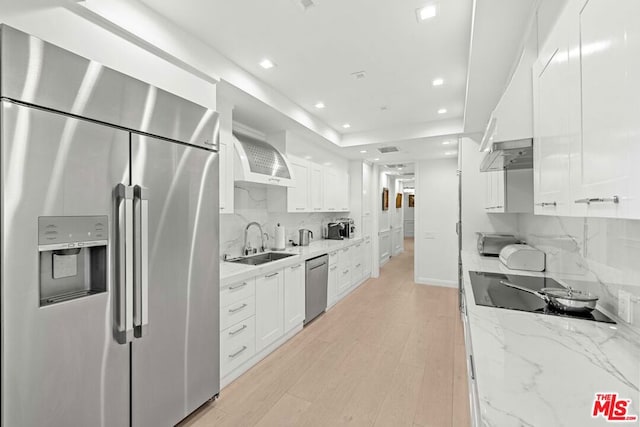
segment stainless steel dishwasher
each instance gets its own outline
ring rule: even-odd
[[[327,254],[307,260],[306,263],[305,286],[305,304],[306,314],[304,324],[306,325],[326,310],[327,304],[328,270],[328,256]]]

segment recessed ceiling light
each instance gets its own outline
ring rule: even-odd
[[[416,10],[416,13],[418,21],[419,22],[435,17],[437,14],[437,5],[435,4],[430,4],[432,5],[428,5]]]
[[[373,161],[378,161],[381,159],[377,158],[374,158]]]
[[[442,78],[437,78],[433,80],[432,83],[433,86],[439,86],[443,85],[444,81]]]
[[[360,153],[364,153],[363,154],[368,152],[366,151],[368,150],[360,150]]]
[[[266,69],[270,69],[274,67],[275,65],[271,60],[264,58],[259,64],[262,68]]]
[[[443,145],[447,145],[451,144],[451,141],[443,141],[442,143]]]
[[[437,113],[439,114],[443,114],[447,113],[447,109],[446,108],[442,108],[438,110]]]
[[[316,108],[321,109],[325,108],[325,104],[322,102],[317,102],[315,105]]]
[[[352,126],[348,123],[344,123],[342,127],[346,129],[348,129]]]

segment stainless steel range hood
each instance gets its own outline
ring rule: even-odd
[[[505,170],[533,169],[533,139],[530,138],[493,143],[490,150],[481,163],[480,170],[482,172]]]
[[[291,165],[289,163],[287,158],[271,144],[263,140],[234,131],[233,133],[235,145],[235,180],[247,182],[280,186],[295,186],[295,181]]]

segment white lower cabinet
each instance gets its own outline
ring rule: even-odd
[[[255,354],[255,316],[252,316],[222,331],[220,339],[220,363],[221,377],[225,375],[243,363]]]
[[[352,259],[353,247],[348,247],[340,250],[338,260],[338,284],[337,295],[340,295],[347,291],[351,287],[352,281]]]
[[[329,253],[328,283],[327,296],[327,308],[333,306],[337,300],[338,292],[338,250],[333,252]]]
[[[220,295],[220,362],[221,382],[224,387],[276,348],[275,343],[281,343],[292,336],[301,328],[305,318],[305,260],[296,263],[279,270],[232,284],[222,289]],[[335,304],[370,275],[371,263],[371,238],[356,243],[344,241],[350,246],[329,252],[327,308]]]
[[[363,276],[364,267],[363,266],[363,253],[364,241],[353,246],[351,257],[351,280],[353,285],[355,285],[361,281]]]
[[[366,237],[364,242],[363,261],[363,277],[366,278],[371,276],[372,270],[372,243],[370,237]]]
[[[284,332],[283,297],[283,270],[275,272],[256,278],[256,294],[255,298],[256,304],[256,351],[261,351],[282,336]]]
[[[220,308],[221,309],[220,316],[220,330],[225,329],[255,314],[255,299],[253,295],[248,297]]]
[[[284,269],[284,333],[286,333],[303,323],[305,318],[305,276],[304,261]]]
[[[221,291],[220,300],[220,370],[223,377],[252,357],[255,353],[255,279],[251,279],[232,284]]]

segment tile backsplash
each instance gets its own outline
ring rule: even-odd
[[[611,314],[618,315],[619,305],[619,290],[631,293],[632,327],[640,333],[640,221],[615,219],[536,216],[529,214],[518,214],[518,235],[529,244],[545,252],[547,256],[547,272],[555,274],[577,288],[589,291],[599,296],[601,306]]]
[[[290,245],[290,240],[298,243],[298,229],[305,228],[311,230],[315,241],[322,238],[322,230],[324,225],[338,217],[347,216],[349,214],[317,213],[302,213],[268,212],[267,207],[267,191],[266,186],[236,183],[234,190],[235,201],[233,214],[220,215],[220,256],[227,254],[232,257],[241,256],[244,240],[244,229],[249,222],[256,221],[261,225],[263,232],[268,234],[267,246],[271,248],[274,244],[276,223],[280,223],[285,228],[286,244]],[[258,229],[253,226],[249,233],[249,240],[253,247],[260,247],[260,239]]]

